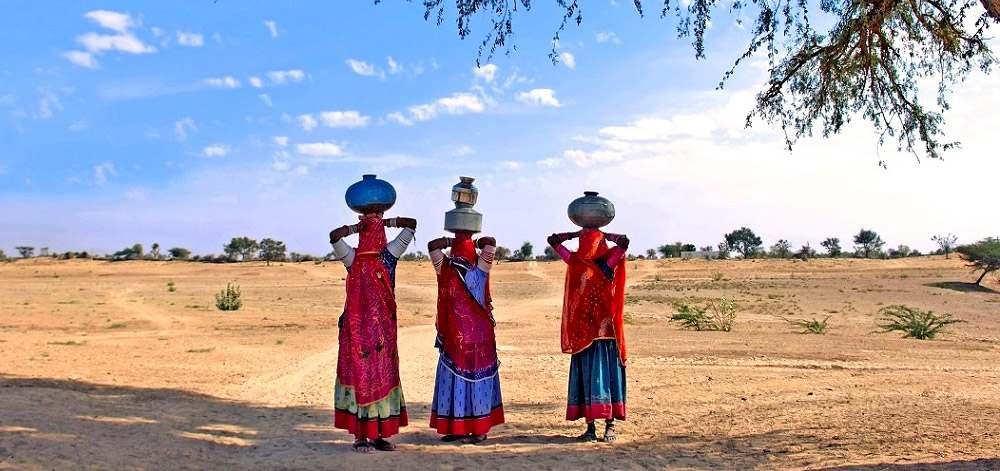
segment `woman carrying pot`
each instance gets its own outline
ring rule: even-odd
[[[568,390],[567,420],[586,419],[587,430],[577,438],[584,441],[597,441],[595,421],[601,419],[605,420],[604,441],[609,442],[616,440],[615,421],[626,419],[626,347],[624,335],[625,257],[629,242],[627,236],[602,232],[600,228],[610,223],[615,215],[613,203],[594,192],[586,192],[584,196],[573,201],[568,208],[569,219],[584,229],[570,233],[557,233],[549,236],[548,242],[567,265],[562,319],[561,340],[562,351],[572,355],[570,368]],[[572,252],[561,244],[572,238],[579,238],[578,250]],[[612,248],[607,245],[608,241],[616,245]]]

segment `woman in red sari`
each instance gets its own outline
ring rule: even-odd
[[[408,421],[399,375],[399,362],[397,344],[396,302],[394,292],[396,263],[414,237],[416,220],[409,218],[382,219],[382,212],[361,215],[359,224],[341,227],[331,232],[330,237],[336,259],[342,260],[348,271],[346,283],[347,292],[344,311],[339,322],[340,331],[337,376],[335,387],[335,427],[349,431],[355,436],[354,450],[367,453],[373,449],[385,451],[395,450],[395,446],[386,439],[396,434]],[[399,227],[403,229],[392,243],[387,243],[385,227]],[[356,233],[360,235],[357,249],[351,248],[343,238]]]
[[[626,278],[624,258],[629,242],[625,235],[606,234],[595,228],[586,228],[579,232],[552,234],[547,241],[567,264],[561,334],[562,352],[572,354],[568,390],[567,420],[574,421],[583,417],[587,424],[586,431],[577,438],[584,441],[597,441],[595,419],[605,419],[604,441],[610,442],[616,439],[615,420],[625,420],[626,384],[625,368],[627,356],[624,335],[624,291]],[[579,236],[579,249],[572,253],[561,244],[565,241]],[[606,241],[614,242],[615,248],[609,248]]]

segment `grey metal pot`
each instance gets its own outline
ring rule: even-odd
[[[591,228],[595,229],[608,225],[615,217],[615,209],[613,204],[607,199],[598,195],[598,192],[592,191],[585,191],[583,196],[572,201],[568,207],[568,215],[570,220],[575,224],[584,228]]]
[[[456,208],[446,212],[445,217],[444,229],[452,233],[463,232],[468,232],[477,233],[482,231],[482,215],[472,208],[478,200],[478,191],[473,184],[475,178],[467,177],[460,177],[460,182],[452,187],[452,199]]]

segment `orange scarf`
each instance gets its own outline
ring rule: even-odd
[[[596,339],[615,339],[618,345],[619,355],[624,366],[627,358],[624,334],[624,304],[626,275],[624,262],[612,268],[613,276],[610,280],[598,266],[597,262],[604,262],[609,254],[610,250],[605,240],[604,233],[596,229],[584,229],[579,239],[579,248],[571,257],[568,263],[565,285],[561,338],[562,352],[571,354],[575,354],[587,349]]]

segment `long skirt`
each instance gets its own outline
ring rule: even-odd
[[[496,368],[484,373],[482,378],[466,379],[454,372],[446,355],[442,352],[438,364],[434,394],[431,410],[430,426],[443,435],[486,435],[493,426],[505,423],[502,403],[499,374]]]
[[[378,438],[387,438],[399,433],[399,428],[408,425],[408,418],[401,386],[397,386],[385,398],[370,404],[359,406],[353,388],[341,384],[338,378],[335,387],[335,428],[344,429],[354,435],[356,440],[374,440]]]
[[[576,420],[583,417],[589,422],[599,419],[617,419],[624,420],[626,416],[626,376],[625,369],[620,360],[616,341],[612,339],[598,339],[585,350],[571,357],[568,391],[567,420]]]

